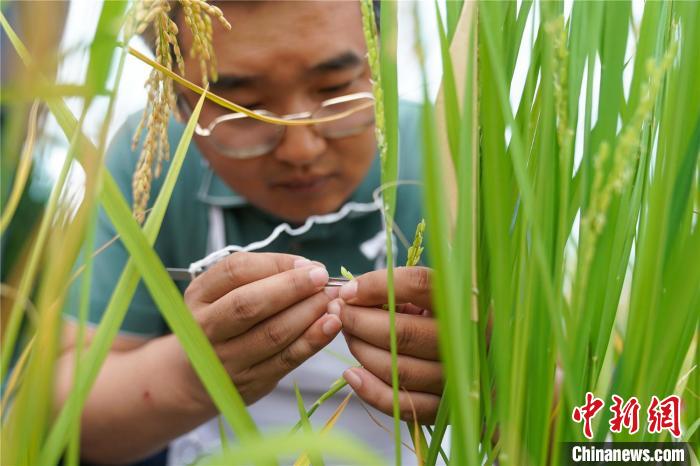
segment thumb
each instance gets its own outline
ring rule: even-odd
[[[411,303],[423,309],[431,309],[431,269],[425,267],[414,266],[410,267],[399,267],[394,269],[394,288],[397,303]],[[387,269],[366,273],[352,280],[341,287],[339,295],[345,302],[355,305],[368,306],[377,306],[388,302]]]

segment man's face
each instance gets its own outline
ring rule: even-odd
[[[213,18],[213,43],[216,55],[219,80],[209,86],[211,91],[248,108],[268,110],[278,115],[292,114],[316,110],[323,101],[334,97],[371,90],[359,3],[353,2],[322,2],[267,1],[250,3],[222,2],[217,3],[233,27],[229,32]],[[262,156],[249,159],[235,159],[224,155],[208,137],[195,136],[197,144],[215,172],[233,189],[261,209],[292,222],[301,222],[311,215],[335,211],[354,191],[367,173],[375,153],[374,125],[370,125],[358,134],[338,139],[323,138],[310,126],[288,126],[278,146]],[[180,15],[178,19],[187,77],[196,82],[200,81],[199,62],[189,56],[192,38]],[[198,121],[205,128],[215,117],[231,112],[211,102],[206,102]],[[198,96],[189,91],[182,91],[192,109]]]

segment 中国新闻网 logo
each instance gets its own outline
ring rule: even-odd
[[[657,396],[652,396],[646,411],[646,420],[647,432],[659,434],[665,431],[669,432],[676,438],[681,437],[680,422],[680,414],[681,398],[675,394],[660,400]],[[640,416],[641,406],[637,397],[632,397],[626,400],[617,395],[612,395],[613,404],[609,408],[612,413],[612,417],[609,421],[610,432],[620,433],[625,429],[632,435],[640,430]],[[593,439],[592,420],[605,407],[605,402],[601,399],[594,396],[592,392],[587,392],[584,405],[574,407],[572,414],[573,421],[583,424],[583,435],[589,439]]]

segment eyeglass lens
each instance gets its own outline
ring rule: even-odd
[[[267,123],[250,117],[246,117],[222,121],[214,127],[211,133],[212,142],[224,153],[232,157],[242,158],[259,156],[269,152],[279,144],[285,130],[285,126]],[[361,98],[343,102],[339,102],[322,107],[311,116],[315,119],[323,118],[340,114],[361,107],[361,109],[351,113],[347,116],[333,121],[316,124],[314,126],[319,135],[326,138],[340,138],[358,134],[363,131],[374,122],[374,109],[371,98]],[[273,115],[264,110],[259,113]]]

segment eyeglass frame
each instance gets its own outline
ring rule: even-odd
[[[263,109],[252,110],[251,112],[264,116],[290,121],[306,119],[312,119],[314,114],[327,107],[333,105],[363,99],[369,99],[374,103],[375,100],[372,92],[362,91],[323,100],[314,111],[299,112],[280,116],[270,111]],[[256,119],[242,112],[231,112],[214,118],[206,127],[202,127],[197,121],[195,125],[195,133],[200,136],[205,137],[209,137],[217,126],[225,122],[245,118]],[[279,139],[276,144],[266,151],[261,154],[241,156],[230,154],[236,149],[227,150],[221,147],[220,144],[215,142],[217,149],[221,151],[228,157],[236,159],[248,159],[262,156],[278,146],[284,134],[285,128],[280,135]],[[179,93],[177,101],[179,107],[185,107],[181,110],[186,110],[186,114],[191,115],[192,111],[184,96]],[[366,108],[366,107],[358,106],[345,111],[346,115],[336,118],[340,120]],[[345,134],[336,137],[323,135],[318,134],[324,138],[335,139],[339,139],[358,134],[366,128],[357,127],[361,130],[356,133]],[[264,123],[282,126],[289,126],[280,123],[264,122]],[[306,124],[314,126],[324,122],[311,122]],[[369,127],[374,121],[374,120],[366,126]],[[335,121],[334,118],[328,121]]]

